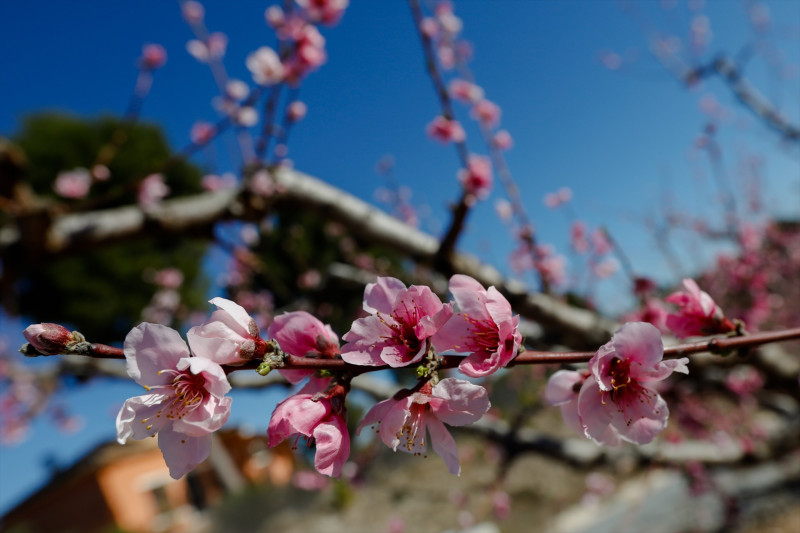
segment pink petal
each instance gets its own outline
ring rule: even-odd
[[[268,336],[278,341],[283,351],[302,358],[310,352],[314,353],[318,352],[317,338],[321,336],[333,343],[338,343],[338,339],[332,331],[316,318],[304,311],[295,311],[277,316],[269,327]]]
[[[174,369],[179,360],[184,357],[189,357],[189,349],[176,330],[158,324],[142,323],[127,334],[124,344],[124,349],[127,365],[126,365],[129,376],[142,386],[151,387],[166,384],[172,379],[168,376],[158,372],[165,369]]]
[[[689,372],[688,366],[689,360],[688,358],[680,358],[682,359],[666,360],[662,361],[655,369],[637,376],[637,381],[642,382],[659,381],[665,379],[674,372],[678,372],[688,374]]]
[[[630,394],[628,401],[618,403],[610,408],[611,413],[611,423],[623,439],[636,444],[646,444],[650,442],[666,427],[669,413],[666,402],[654,391],[641,387],[637,387],[641,389]]]
[[[388,412],[397,402],[393,399],[387,399],[376,404],[368,411],[356,429],[356,435],[360,435],[362,429],[367,426],[371,426],[382,421]]]
[[[329,405],[322,401],[311,401],[311,395],[305,394],[299,394],[290,397],[278,404],[274,411],[269,424],[268,431],[269,446],[273,447],[291,435],[298,433],[307,436],[311,436],[315,427],[329,414]]]
[[[232,398],[226,397],[218,400],[212,397],[179,420],[174,421],[173,428],[178,431],[194,437],[209,434],[222,428],[229,418],[231,410]]]
[[[461,361],[458,368],[461,373],[473,378],[480,378],[488,376],[494,373],[501,367],[500,354],[496,351],[491,353],[481,352],[474,352]]]
[[[220,365],[208,359],[197,357],[189,357],[180,360],[176,366],[177,370],[183,370],[188,369],[193,375],[202,375],[205,380],[204,388],[217,398],[221,398],[231,390],[231,386],[223,369]]]
[[[366,286],[363,305],[363,309],[370,314],[374,314],[378,312],[386,314],[391,314],[394,309],[398,294],[407,288],[402,281],[391,277],[379,277],[376,283],[371,283]]]
[[[116,419],[117,439],[120,444],[124,444],[130,438],[138,440],[155,435],[169,420],[164,416],[157,416],[163,407],[164,395],[160,394],[148,394],[135,397],[126,400],[119,412]]]
[[[338,416],[332,416],[329,420],[318,425],[313,434],[316,444],[315,467],[318,472],[332,477],[339,477],[343,466],[349,457],[350,449],[350,440],[346,424],[343,418]]]
[[[470,424],[477,421],[487,412],[491,405],[486,389],[467,381],[454,378],[446,378],[437,383],[432,389],[432,397],[444,400],[433,407],[433,401],[431,401],[433,410],[438,418],[449,425],[458,426]]]
[[[479,282],[469,276],[457,274],[451,277],[449,284],[449,288],[459,308],[459,312],[469,315],[479,320],[492,319],[486,307],[487,292]]]
[[[554,406],[563,404],[571,401],[577,398],[578,393],[575,389],[576,384],[583,384],[584,376],[581,372],[568,370],[559,370],[552,375],[549,379],[545,391],[545,399],[549,404]]]
[[[663,344],[659,330],[651,324],[644,322],[630,322],[619,328],[612,338],[613,345],[619,359],[631,359],[631,376],[635,379],[638,375],[638,368],[650,369],[655,367],[663,358]]]
[[[512,320],[512,311],[511,306],[507,299],[492,285],[486,292],[486,301],[485,305],[488,312],[492,319],[496,324],[500,324]]]
[[[210,435],[198,437],[193,437],[168,429],[159,432],[158,443],[165,461],[169,469],[170,475],[173,479],[179,479],[193,469],[210,455],[212,443],[212,439]]]
[[[461,467],[456,444],[452,436],[442,422],[437,418],[433,416],[426,417],[427,426],[431,439],[431,443],[434,451],[442,457],[451,474],[460,475]]]
[[[238,331],[233,327],[230,328],[245,336],[254,336],[258,334],[257,328],[254,321],[243,307],[230,300],[219,297],[217,297],[210,300],[209,302],[226,312],[234,319],[235,323],[239,325]],[[256,331],[252,331],[253,326],[256,327]]]
[[[611,422],[611,415],[606,407],[614,408],[609,394],[600,390],[593,376],[589,376],[585,381],[578,398],[578,413],[585,436],[592,439],[598,444],[611,445],[619,444],[619,438],[614,430],[609,430]]]

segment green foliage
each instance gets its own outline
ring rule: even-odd
[[[93,183],[89,199],[104,199],[104,205],[121,205],[134,203],[136,199],[136,186],[141,179],[152,173],[159,172],[163,174],[173,196],[177,196],[200,192],[201,173],[197,168],[183,161],[169,161],[171,152],[158,126],[138,123],[126,123],[117,118],[107,117],[91,120],[84,120],[73,116],[53,114],[41,114],[27,118],[21,131],[13,140],[23,150],[28,159],[27,180],[39,196],[57,197],[51,188],[57,173],[81,167],[89,169],[97,163],[104,163],[110,170],[111,180]]]
[[[204,241],[154,235],[144,240],[122,243],[65,257],[23,265],[13,269],[15,276],[13,310],[36,321],[66,323],[78,329],[94,342],[120,341],[131,327],[140,321],[141,311],[150,301],[157,287],[142,278],[145,270],[173,267],[183,270],[184,280],[181,295],[184,310],[205,306],[205,281],[202,277],[201,262],[207,246]],[[39,196],[57,199],[51,185],[59,172],[79,167],[90,168],[100,161],[110,169],[111,179],[94,183],[89,198],[82,200],[57,200],[80,207],[85,202],[90,208],[109,207],[135,203],[137,184],[144,177],[157,171],[163,174],[173,197],[200,192],[201,171],[190,164],[170,159],[171,153],[162,133],[156,126],[125,123],[111,116],[89,121],[65,115],[36,115],[27,119],[15,142],[24,152],[26,160],[25,180]]]

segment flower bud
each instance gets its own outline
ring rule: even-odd
[[[73,341],[73,337],[70,331],[60,325],[52,323],[42,323],[28,326],[23,332],[23,334],[33,348],[45,355],[57,355],[63,352],[68,344]]]

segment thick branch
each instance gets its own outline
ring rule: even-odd
[[[324,218],[337,221],[368,242],[384,245],[418,262],[433,266],[439,247],[437,239],[410,226],[346,192],[320,180],[293,170],[282,168],[275,171],[274,177],[281,192],[270,198],[255,197],[245,191],[221,191],[165,201],[159,208],[146,212],[137,206],[128,206],[86,213],[73,213],[54,216],[51,224],[38,232],[36,237],[17,225],[0,228],[0,257],[20,260],[19,254],[25,254],[28,247],[42,243],[38,258],[47,258],[106,245],[113,242],[142,238],[155,232],[162,234],[202,233],[208,235],[214,222],[231,218],[258,219],[276,208],[308,209]],[[469,275],[487,287],[493,285],[505,295],[518,313],[541,324],[555,340],[565,345],[590,348],[607,341],[617,324],[590,311],[573,307],[551,296],[527,292],[524,286],[506,281],[498,270],[466,254],[454,254],[452,258],[452,272]]]

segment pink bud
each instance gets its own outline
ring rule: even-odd
[[[60,325],[52,323],[41,323],[28,326],[23,332],[23,334],[33,348],[45,355],[57,355],[63,352],[67,345],[74,340],[72,335],[69,330]]]
[[[165,49],[160,44],[148,44],[143,47],[142,55],[140,61],[141,68],[145,70],[154,70],[162,67],[166,63],[167,57]]]
[[[287,107],[287,115],[288,119],[292,122],[297,122],[303,119],[307,112],[307,108],[306,104],[301,101],[297,100],[290,103]]]

